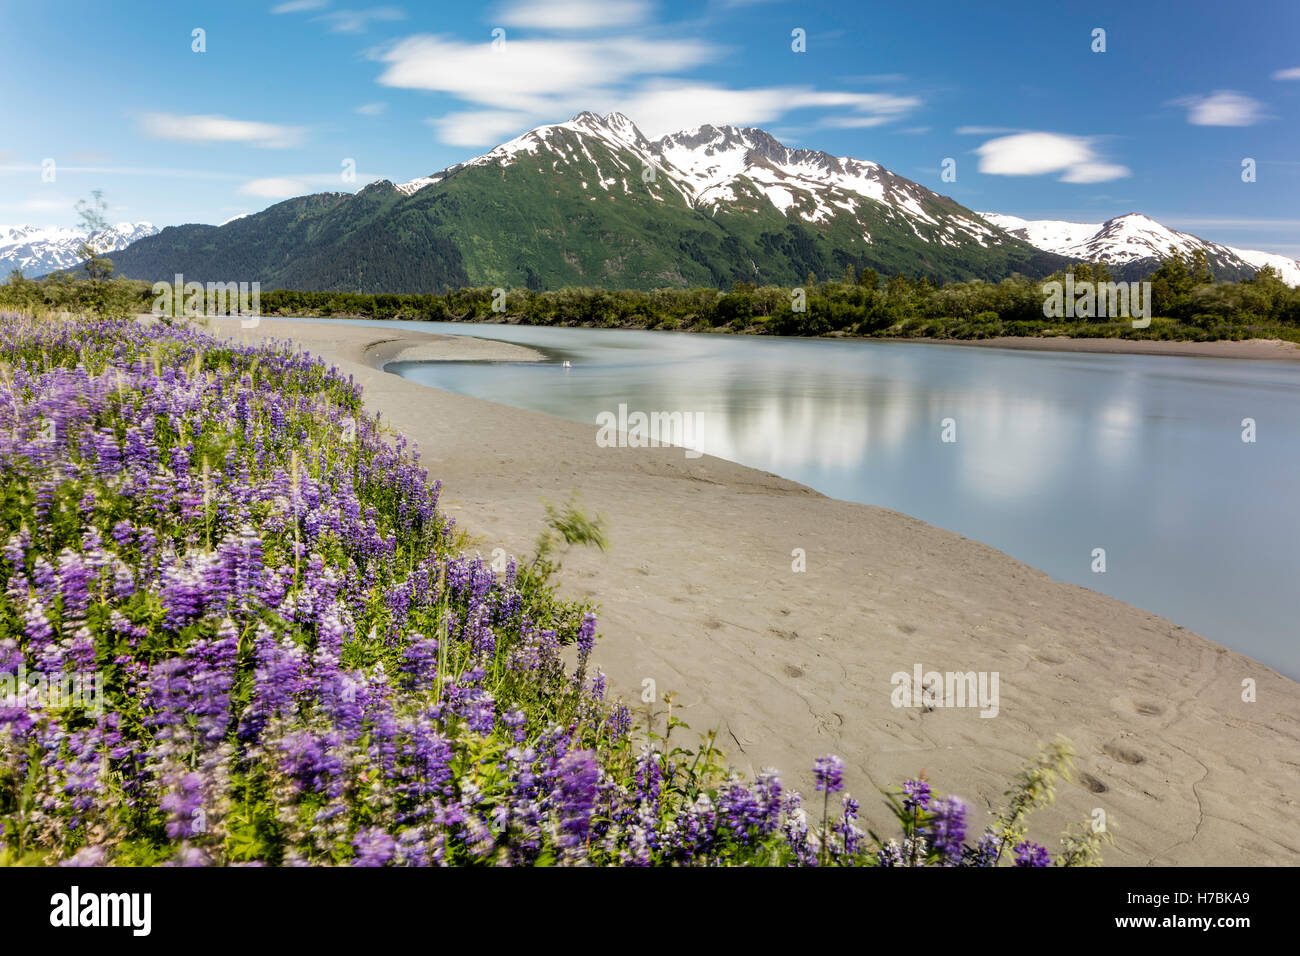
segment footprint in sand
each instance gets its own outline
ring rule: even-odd
[[[832,712],[820,712],[813,715],[818,725],[818,732],[825,734],[835,733],[843,726],[843,719],[840,714]]]
[[[1089,791],[1095,794],[1100,794],[1108,791],[1108,786],[1095,776],[1084,772],[1079,775],[1078,782]]]
[[[1141,764],[1146,760],[1145,756],[1136,750],[1118,741],[1112,741],[1102,746],[1102,750],[1105,754],[1122,763],[1133,765]]]
[[[1121,713],[1130,714],[1146,717],[1160,717],[1165,711],[1164,705],[1150,701],[1142,700],[1135,700],[1125,697],[1111,699],[1112,706]]]

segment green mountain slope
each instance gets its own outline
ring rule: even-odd
[[[945,280],[1046,274],[1066,261],[1006,233],[949,199],[874,165],[803,150],[788,150],[762,131],[709,127],[650,143],[624,117],[583,114],[568,123],[540,128],[475,160],[414,184],[373,183],[354,195],[334,193],[295,198],[218,227],[195,225],[168,228],[111,256],[120,274],[156,282],[181,273],[187,281],[259,281],[263,289],[425,293],[466,285],[552,289],[571,285],[641,289],[689,286],[729,287],[736,280],[797,286],[811,272],[823,277],[842,275],[846,265]]]

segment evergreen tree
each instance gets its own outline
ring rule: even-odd
[[[1169,256],[1163,259],[1160,266],[1149,276],[1156,313],[1163,315],[1176,315],[1180,307],[1186,304],[1190,292],[1194,285],[1187,263],[1173,246],[1169,246]]]
[[[1193,286],[1213,283],[1213,275],[1205,249],[1197,248],[1192,255],[1188,267],[1189,278]]]

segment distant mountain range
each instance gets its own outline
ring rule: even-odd
[[[467,285],[552,289],[568,285],[647,289],[698,285],[728,288],[736,280],[797,286],[812,272],[823,279],[841,276],[848,265],[943,280],[1047,274],[1067,261],[1009,234],[954,201],[871,162],[785,147],[762,129],[706,126],[649,141],[625,115],[582,113],[565,123],[539,127],[474,159],[406,183],[376,182],[355,194],[329,193],[300,197],[218,226],[187,225],[165,229],[113,257],[121,274],[154,282],[181,273],[193,281],[260,281],[263,288],[420,293]]]
[[[1027,220],[1007,215],[983,212],[981,217],[1040,249],[1072,258],[1104,262],[1118,279],[1137,279],[1151,272],[1172,247],[1187,256],[1197,249],[1203,249],[1217,279],[1247,279],[1265,265],[1271,265],[1288,285],[1300,285],[1300,261],[1281,255],[1226,246],[1169,228],[1144,215],[1132,213],[1111,219],[1103,223],[1080,223],[1052,220]]]
[[[1243,279],[1268,262],[1291,284],[1300,283],[1300,263],[1284,256],[1228,247],[1173,230],[1142,215],[1128,214],[1096,225],[1021,218],[974,212],[873,162],[786,147],[762,129],[707,125],[650,140],[625,115],[581,113],[568,122],[538,127],[471,160],[405,183],[373,182],[357,193],[324,193],[298,197],[215,226],[191,224],[142,233],[112,257],[119,273],[132,278],[170,281],[178,272],[191,281],[260,281],[263,289],[423,293],[470,285],[544,290],[570,286],[647,289],[695,285],[728,288],[736,281],[797,286],[811,273],[823,279],[841,276],[848,265],[945,281],[978,278],[995,281],[1016,272],[1039,278],[1077,259],[1106,262],[1117,279],[1138,279],[1150,272],[1170,248],[1205,250],[1217,278]]]
[[[25,277],[32,278],[77,265],[80,260],[78,251],[88,236],[87,232],[68,227],[0,226],[0,278],[7,277],[16,267]],[[108,229],[90,235],[94,246],[101,253],[115,252],[144,237],[155,235],[158,231],[150,222],[120,223]]]

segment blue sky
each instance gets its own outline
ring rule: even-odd
[[[341,3],[337,1],[87,2],[8,4],[0,51],[9,80],[0,113],[0,223],[75,224],[74,201],[102,188],[113,220],[217,223],[305,192],[357,189],[374,178],[406,181],[468,158],[539,124],[564,120],[583,109],[625,112],[650,136],[707,122],[762,126],[787,143],[875,161],[977,210],[1095,222],[1133,210],[1218,242],[1300,256],[1300,2],[1142,2],[804,2],[601,0],[509,0],[499,3]],[[940,180],[944,158],[955,159],[956,181]],[[1256,182],[1241,181],[1245,158],[1256,160]],[[1106,52],[1092,52],[1095,28],[1105,29]],[[193,30],[202,28],[206,52],[194,52]],[[804,31],[806,51],[792,50],[795,29]],[[41,179],[46,160],[53,160],[53,182]],[[346,160],[355,162],[355,180],[343,179]]]

